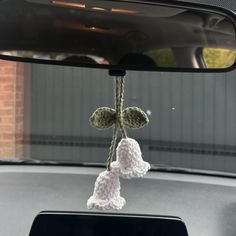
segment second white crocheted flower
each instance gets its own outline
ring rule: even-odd
[[[123,138],[120,142],[117,147],[116,156],[117,154],[117,160],[111,164],[113,171],[116,171],[121,177],[126,178],[139,177],[143,177],[147,172],[150,168],[150,164],[147,162],[143,161],[140,147],[137,141],[133,139],[129,138]]]
[[[95,183],[95,186],[93,195],[88,199],[87,204],[87,208],[90,209],[107,210],[111,209],[120,210],[124,206],[126,202],[124,198],[120,196],[120,182],[118,174],[115,172],[106,170],[106,171],[100,173]]]

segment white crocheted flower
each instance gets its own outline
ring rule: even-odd
[[[122,209],[126,202],[124,198],[120,196],[120,182],[118,174],[112,171],[105,171],[101,173],[100,173],[95,183],[95,187],[93,195],[88,199],[87,204],[87,208],[90,209],[106,210],[113,209],[118,210]]]
[[[147,162],[143,161],[140,147],[137,141],[133,139],[129,138],[123,138],[118,145],[116,152],[117,158],[117,160],[111,164],[113,171],[117,172],[121,177],[126,178],[139,177],[143,177],[147,172],[150,168],[150,164]]]

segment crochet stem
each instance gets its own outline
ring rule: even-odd
[[[127,136],[123,121],[123,111],[124,93],[124,77],[121,77],[116,79],[116,105],[117,117],[117,121],[119,125],[122,137],[123,138],[127,138]]]
[[[115,106],[116,112],[118,112],[119,106],[119,98],[120,90],[119,79],[120,81],[119,77],[116,77],[115,80],[115,99],[114,103],[115,101]]]
[[[112,160],[115,150],[116,142],[117,138],[117,134],[118,128],[117,130],[117,125],[115,125],[115,127],[113,129],[112,139],[111,144],[109,150],[109,152],[107,162],[107,170],[109,171],[111,170],[111,166]]]
[[[107,170],[110,171],[111,169],[111,164],[112,160],[115,150],[116,142],[117,138],[118,128],[119,127],[121,132],[122,138],[127,138],[127,136],[123,122],[123,110],[124,92],[124,77],[118,78],[120,77],[116,77],[115,80],[115,104],[117,116],[117,120],[114,128],[113,129],[112,139],[109,151],[107,162]]]
[[[115,150],[116,143],[118,130],[118,122],[116,122],[115,127],[114,125],[113,131],[111,143],[109,150],[109,152],[107,162],[107,170],[110,171],[111,169],[111,165],[113,157]],[[114,91],[115,95],[114,104],[115,102],[116,112],[118,109],[119,100],[118,102],[119,87],[119,79],[116,77],[114,81],[115,83],[115,87]]]

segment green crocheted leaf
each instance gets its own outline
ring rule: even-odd
[[[103,107],[99,108],[94,112],[90,118],[90,122],[92,126],[99,129],[108,128],[112,126],[115,122],[116,118],[116,111],[114,109],[106,107]]]
[[[135,107],[127,107],[123,112],[123,117],[124,125],[128,127],[128,128],[137,129],[144,127],[149,121],[148,117],[145,112],[140,109],[141,108]]]

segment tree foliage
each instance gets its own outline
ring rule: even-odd
[[[203,51],[203,56],[208,68],[227,68],[233,65],[235,61],[236,55],[236,50],[225,49],[215,48],[205,48]]]

